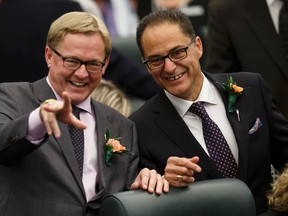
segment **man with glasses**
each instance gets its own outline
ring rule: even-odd
[[[283,168],[288,158],[288,122],[279,111],[274,101],[272,94],[259,74],[246,72],[238,73],[212,75],[201,70],[199,60],[203,53],[202,42],[195,32],[188,17],[179,11],[167,10],[152,13],[143,18],[140,22],[137,29],[137,43],[143,58],[143,62],[156,82],[163,90],[149,100],[137,111],[129,117],[136,123],[140,156],[140,167],[146,167],[157,170],[174,187],[187,187],[191,182],[219,178],[238,178],[244,181],[251,190],[254,196],[258,215],[268,209],[265,194],[269,187],[271,179],[271,164],[279,170]]]
[[[1,216],[84,216],[94,216],[99,215],[99,207],[101,198],[105,195],[131,189],[142,189],[150,192],[160,194],[169,190],[169,183],[153,170],[142,169],[138,175],[138,162],[139,158],[135,124],[113,109],[91,99],[90,94],[98,86],[108,64],[111,51],[111,43],[109,33],[104,23],[95,16],[82,12],[72,12],[63,15],[53,22],[48,33],[45,54],[45,58],[49,69],[48,76],[33,83],[24,82],[0,84],[0,208]],[[117,138],[121,137],[120,142]]]

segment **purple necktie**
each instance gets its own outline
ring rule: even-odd
[[[71,125],[68,125],[71,138],[74,149],[75,154],[79,167],[81,175],[82,176],[83,171],[83,167],[84,149],[84,131],[81,129],[76,128]],[[81,109],[75,106],[72,106],[72,112],[79,120],[80,118],[80,111]]]
[[[225,138],[224,137],[220,129],[212,119],[211,119],[206,111],[202,102],[198,102],[192,104],[189,110],[199,116],[202,120],[202,124],[204,140],[210,156],[219,170],[225,178],[236,178],[238,171],[238,166],[230,149]]]

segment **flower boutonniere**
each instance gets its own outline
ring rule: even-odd
[[[125,154],[130,155],[134,155],[134,153],[128,150],[125,149],[127,148],[121,145],[119,139],[120,141],[121,137],[111,138],[110,137],[110,133],[109,129],[107,129],[105,134],[104,135],[106,144],[105,161],[106,165],[110,166],[111,164],[110,160],[115,154],[119,154],[122,155],[122,153]]]
[[[235,104],[238,97],[244,92],[244,88],[239,86],[238,87],[236,83],[230,75],[228,78],[228,84],[222,83],[222,87],[225,89],[228,94],[228,112],[233,113],[235,110]]]

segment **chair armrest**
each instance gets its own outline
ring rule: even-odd
[[[101,216],[159,216],[185,216],[189,215],[206,216],[217,215],[226,216],[255,216],[256,214],[254,200],[250,190],[243,182],[237,179],[213,179],[192,183],[188,188],[170,188],[170,192],[159,196],[141,191],[130,191],[117,193],[104,197],[101,205],[100,212]]]

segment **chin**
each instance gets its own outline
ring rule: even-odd
[[[83,97],[83,95],[80,96],[82,97],[77,96],[79,97],[75,96],[77,97],[71,97],[71,103],[74,104],[79,104],[83,102],[85,100],[86,100],[87,97]]]

